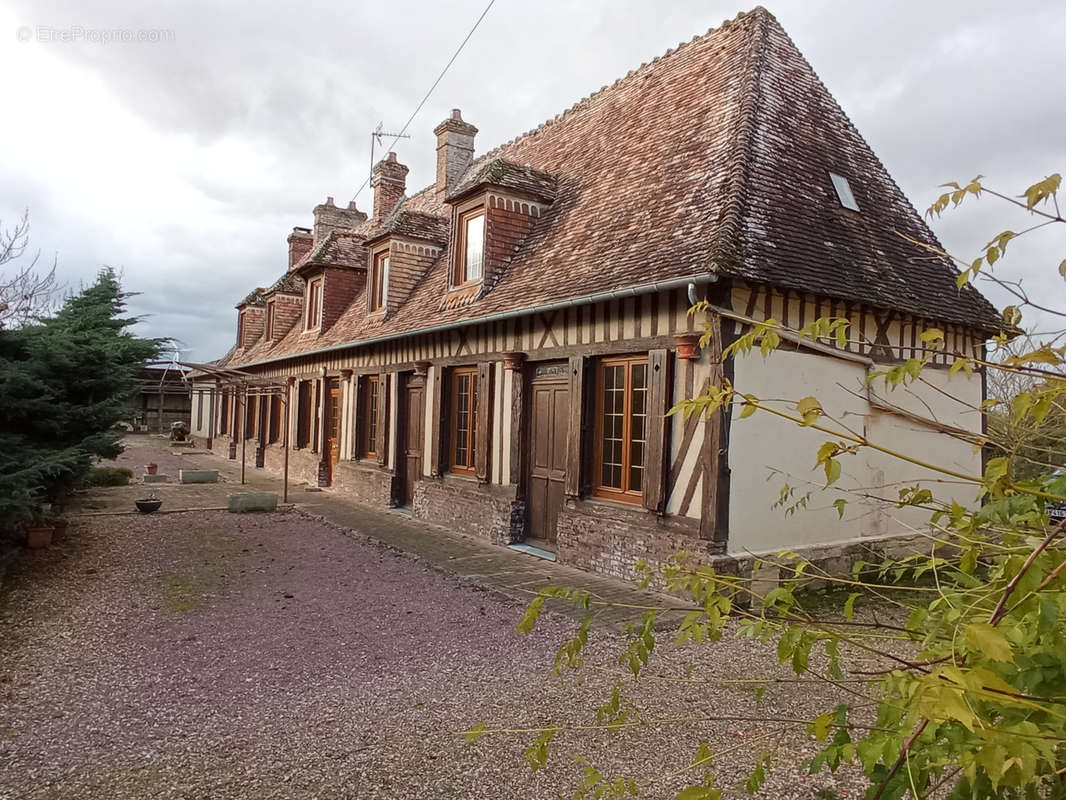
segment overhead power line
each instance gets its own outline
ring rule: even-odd
[[[496,0],[489,0],[489,2],[430,87],[399,132],[394,137],[386,150],[387,153],[405,133],[410,125],[418,114],[468,42],[494,4]],[[359,195],[370,183],[373,175],[372,170],[353,197],[353,202]]]

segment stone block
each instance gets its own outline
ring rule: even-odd
[[[169,476],[166,474],[146,474],[143,475],[142,481],[147,484],[152,483],[165,483],[169,481]]]
[[[193,470],[183,469],[179,471],[179,483],[187,484],[218,483],[218,470]]]
[[[275,493],[259,492],[232,494],[228,496],[228,510],[232,513],[271,512],[275,511],[277,507],[278,495]]]

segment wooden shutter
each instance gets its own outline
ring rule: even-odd
[[[442,464],[446,463],[442,450],[445,438],[443,434],[445,422],[444,416],[445,410],[443,399],[443,369],[439,366],[430,367],[431,379],[427,381],[427,400],[431,409],[430,453],[428,453],[431,475],[436,476],[442,474]]]
[[[377,424],[376,442],[375,443],[377,463],[383,467],[387,465],[389,441],[388,432],[388,410],[390,395],[390,383],[388,374],[382,373],[378,376]]]
[[[579,355],[570,356],[568,367],[569,399],[569,420],[567,434],[567,467],[564,492],[568,497],[577,497],[581,494],[582,467],[583,417],[585,382],[585,358]]]
[[[492,364],[488,362],[480,362],[477,367],[477,395],[475,417],[475,473],[479,482],[487,482],[490,459],[491,425],[493,413],[491,376]]]
[[[663,349],[649,351],[648,360],[645,460],[642,503],[645,508],[661,514],[664,509],[666,465],[668,422],[666,414],[670,407],[670,363],[668,350]]]

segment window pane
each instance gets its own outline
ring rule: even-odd
[[[458,373],[455,377],[456,384],[455,395],[454,466],[459,467],[470,467],[472,463],[472,455],[470,444],[472,397],[472,379],[468,373]]]
[[[376,454],[377,413],[378,391],[378,380],[369,380],[367,384],[366,422],[365,422],[367,434],[365,450],[369,454]]]
[[[629,484],[627,488],[631,491],[642,491],[645,456],[647,391],[647,364],[633,364],[631,368],[632,382],[631,406],[632,410],[631,427]]]
[[[465,241],[465,263],[464,277],[465,281],[472,281],[480,279],[482,275],[482,269],[484,242],[484,233],[485,217],[482,213],[466,220]]]
[[[609,488],[622,489],[622,454],[623,456],[625,367],[621,365],[605,366],[602,371],[603,391],[601,428],[602,432],[601,451],[602,455],[601,476],[601,485]]]

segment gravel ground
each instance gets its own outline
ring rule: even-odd
[[[521,755],[535,735],[487,735],[471,746],[455,733],[475,725],[526,727],[550,723],[590,724],[617,678],[618,634],[595,629],[583,679],[551,675],[555,647],[575,630],[572,621],[549,615],[531,636],[514,635],[520,605],[294,513],[248,516],[201,512],[169,515],[84,518],[71,526],[64,540],[46,551],[27,552],[12,572],[0,600],[0,798],[570,798],[580,772],[570,755],[582,753],[605,774],[667,775],[685,770],[701,739],[724,751],[714,767],[722,785],[736,784],[764,744],[750,741],[757,727],[747,722],[702,722],[601,734],[560,733],[546,769],[533,773]],[[731,633],[713,647],[659,649],[656,671],[676,678],[625,686],[624,699],[659,716],[783,715],[806,719],[834,704],[808,686],[773,689],[756,705],[753,694],[696,681],[777,674],[774,657],[762,646]],[[859,797],[855,775],[806,775],[800,762],[814,750],[799,731],[774,740],[775,766],[760,796],[776,798]],[[676,776],[643,788],[641,797],[673,797],[682,784]]]

